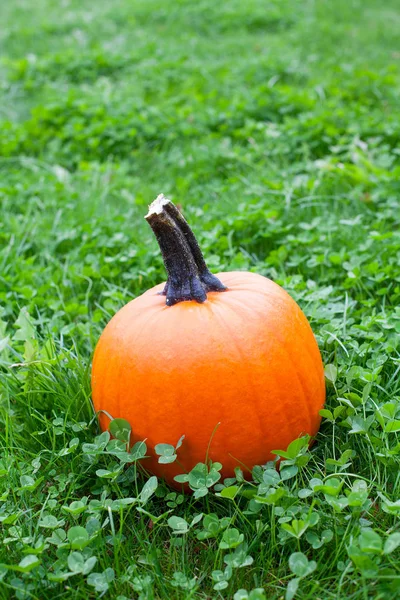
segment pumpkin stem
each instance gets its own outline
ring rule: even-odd
[[[168,277],[163,293],[166,297],[166,302],[169,306],[185,300],[195,300],[201,303],[207,299],[207,292],[214,291],[223,291],[227,288],[209,271],[195,236],[183,216],[170,200],[161,193],[149,207],[149,212],[145,217],[154,232],[160,247]]]

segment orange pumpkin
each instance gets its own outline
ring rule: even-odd
[[[303,434],[316,435],[320,424],[319,411],[326,400],[322,359],[310,325],[296,302],[279,286],[263,276],[248,272],[210,273],[191,230],[175,206],[161,195],[151,206],[147,219],[158,239],[168,274],[167,284],[154,287],[124,306],[110,321],[101,336],[94,354],[92,377],[93,400],[96,411],[106,410],[114,418],[124,418],[131,423],[134,441],[146,439],[149,456],[144,465],[148,470],[172,483],[175,475],[187,471],[208,458],[223,464],[223,477],[233,476],[236,465],[245,470],[274,458],[270,451],[286,448],[291,441]],[[166,465],[158,463],[154,448],[157,443],[175,444],[183,434],[186,438],[178,454],[178,462]],[[109,421],[103,412],[99,417],[102,428],[107,428]]]

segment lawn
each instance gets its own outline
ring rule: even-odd
[[[0,531],[0,599],[223,599],[392,599],[400,595],[400,44],[400,6],[398,0],[253,0],[243,1],[81,0],[14,0],[1,3],[0,122]],[[160,252],[144,217],[148,205],[161,191],[181,206],[196,233],[213,272],[241,270],[264,274],[285,288],[306,313],[319,344],[325,366],[327,397],[321,428],[310,450],[304,438],[288,447],[279,476],[271,463],[255,468],[248,484],[241,477],[207,486],[204,496],[175,492],[143,471],[145,446],[135,446],[136,461],[99,429],[91,402],[90,381],[92,353],[103,327],[121,306],[166,278]]]

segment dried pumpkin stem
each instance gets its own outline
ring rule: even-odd
[[[224,291],[227,289],[218,278],[211,273],[207,266],[202,252],[195,236],[189,225],[183,215],[171,201],[165,204],[165,209],[179,226],[187,241],[191,250],[193,257],[199,272],[200,279],[206,287],[206,291]]]
[[[174,205],[161,194],[149,207],[149,212],[145,217],[151,227],[158,241],[163,257],[164,263],[168,276],[167,283],[163,292],[166,297],[166,304],[170,306],[179,302],[187,300],[194,300],[201,303],[207,299],[207,291],[225,291],[225,286],[208,269],[196,239],[185,219]]]

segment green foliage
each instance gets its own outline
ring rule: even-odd
[[[0,599],[95,598],[140,599],[233,598],[239,600],[338,598],[395,598],[399,596],[400,508],[400,335],[400,173],[399,130],[398,2],[305,0],[197,1],[181,0],[168,6],[160,0],[77,1],[2,2],[0,35],[5,52],[0,64],[0,170]],[[223,480],[220,465],[206,460],[175,480],[193,491],[171,490],[146,472],[147,441],[136,439],[127,421],[111,418],[110,432],[99,433],[90,398],[90,355],[104,325],[121,306],[165,277],[160,255],[143,218],[148,203],[161,191],[183,206],[213,270],[252,270],[273,278],[295,298],[309,318],[323,355],[328,395],[321,428],[311,449],[307,436],[275,451],[276,460]],[[174,446],[159,439],[156,451],[160,463],[178,463],[187,443],[182,437]]]

